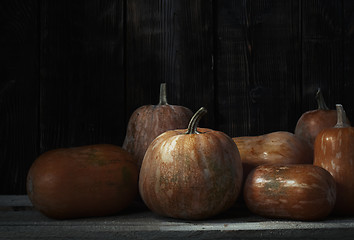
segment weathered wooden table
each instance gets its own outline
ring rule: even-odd
[[[33,208],[27,196],[0,195],[0,239],[116,239],[214,239],[298,239],[354,239],[354,218],[340,218],[330,217],[322,221],[310,222],[275,220],[263,218],[250,213],[242,204],[238,204],[227,212],[213,219],[198,221],[185,221],[157,216],[138,202],[128,209],[120,214],[115,216],[69,220],[55,220],[47,218]]]

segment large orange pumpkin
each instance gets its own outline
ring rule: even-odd
[[[93,145],[70,148],[62,148],[49,151],[39,156],[32,165],[28,173],[27,180],[27,193],[34,207],[44,214],[49,217],[60,219],[64,219],[97,216],[102,216],[114,214],[129,206],[136,197],[138,188],[138,168],[131,155],[120,147],[108,144],[100,144],[98,145]]]
[[[349,215],[354,215],[354,140],[354,128],[346,123],[346,114],[341,104],[336,104],[338,119],[337,123],[334,127],[321,131],[316,138],[314,148],[314,164],[322,167],[331,173],[335,180],[337,185],[337,199],[334,212],[338,214]]]
[[[167,103],[166,90],[166,84],[162,83],[160,87],[160,99],[158,105],[145,105],[135,110],[129,120],[125,139],[122,147],[132,154],[140,167],[146,151],[151,142],[159,135],[165,131],[177,129],[183,129],[187,127],[189,121],[193,114],[192,111],[185,107],[176,105],[171,105]]]
[[[202,107],[193,117],[190,122],[188,129],[167,131],[156,138],[149,147],[145,155],[140,172],[139,185],[140,195],[147,206],[153,211],[161,215],[175,218],[188,219],[202,219],[211,217],[229,208],[235,203],[240,191],[242,180],[242,166],[240,156],[236,146],[232,139],[222,132],[204,128],[197,128],[199,120],[206,110]]]

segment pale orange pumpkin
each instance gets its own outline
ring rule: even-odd
[[[171,105],[167,103],[166,90],[166,84],[162,83],[160,87],[160,99],[158,105],[145,105],[135,110],[131,116],[128,123],[125,139],[122,147],[132,154],[138,165],[140,167],[146,151],[151,142],[159,135],[165,131],[177,129],[183,129],[187,127],[189,121],[193,114],[191,110],[185,107],[177,105]]]
[[[349,125],[346,121],[346,115],[342,105],[338,104],[336,105],[338,118],[337,123],[334,127],[326,129],[320,132],[316,138],[314,148],[314,165],[320,166],[330,172],[336,181],[337,187],[337,199],[334,211],[335,213],[345,215],[354,215],[354,147],[354,128]]]
[[[188,129],[167,131],[156,138],[149,147],[145,155],[140,172],[139,183],[140,195],[147,206],[153,211],[161,215],[175,218],[188,219],[202,219],[211,217],[226,210],[234,204],[240,192],[242,180],[242,166],[240,156],[236,146],[232,139],[222,132],[204,128],[197,128],[199,120],[206,110],[202,107],[193,117],[190,122]]]
[[[322,219],[330,214],[334,206],[336,199],[336,184],[331,174],[322,168],[311,164],[281,164],[269,165],[267,164],[256,167],[248,176],[244,188],[244,198],[247,206],[252,212],[265,217],[290,219],[299,220],[317,220]]]
[[[262,135],[254,136],[234,137],[233,139],[237,146],[240,153],[243,166],[244,178],[245,179],[251,170],[260,165],[265,164],[313,164],[313,150],[303,141],[294,134],[286,131],[278,131]]]

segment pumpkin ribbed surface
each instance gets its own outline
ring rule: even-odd
[[[314,165],[320,166],[330,172],[336,181],[337,187],[337,200],[334,211],[337,213],[346,215],[348,214],[353,215],[354,213],[354,161],[354,128],[350,127],[345,128],[332,128],[323,130],[317,137],[315,143]]]
[[[345,110],[341,104],[336,104],[337,116],[337,122],[334,127],[323,130],[317,135],[314,146],[314,164],[323,168],[330,172],[336,182],[337,190],[337,200],[334,209],[335,213],[343,215],[353,215],[354,213],[354,167],[354,128],[350,126],[347,120]]]
[[[123,144],[123,148],[132,154],[140,167],[146,151],[150,143],[159,135],[169,130],[179,129],[183,129],[187,127],[189,121],[193,114],[189,109],[181,106],[173,105],[147,105],[141,107],[134,111],[129,121],[127,129],[126,137]]]
[[[155,212],[162,215],[176,218],[189,219],[201,219],[213,216],[227,209],[234,204],[239,194],[242,180],[242,167],[239,153],[235,144],[227,135],[221,132],[202,128],[197,128],[198,134],[186,134],[186,130],[176,130],[166,132],[155,139],[149,147],[144,158],[140,173],[139,188],[142,198],[148,207]]]

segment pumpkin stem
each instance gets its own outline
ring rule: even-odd
[[[349,127],[351,126],[347,123],[346,118],[346,114],[344,109],[342,105],[340,104],[336,104],[337,118],[337,122],[335,126],[333,127],[338,128],[342,128]]]
[[[160,91],[159,104],[157,105],[168,105],[167,101],[166,90],[166,83],[161,83],[160,86]]]
[[[189,123],[188,128],[186,134],[199,134],[198,130],[197,132],[197,127],[201,118],[207,113],[207,109],[203,107],[201,107],[192,117]]]
[[[315,97],[316,100],[318,105],[318,109],[321,110],[329,110],[329,109],[326,104],[322,93],[320,88],[319,87]]]

